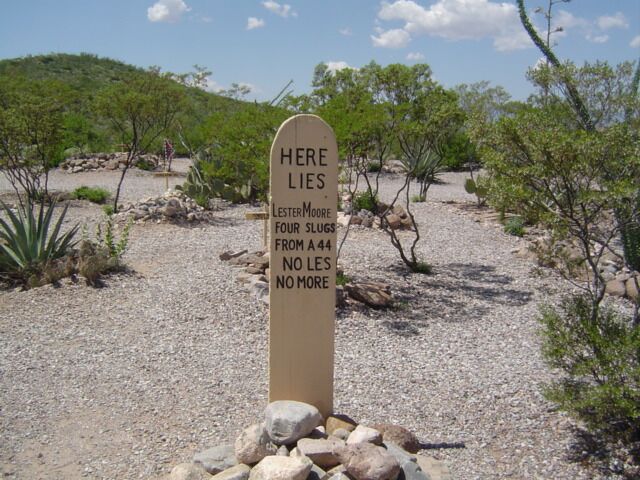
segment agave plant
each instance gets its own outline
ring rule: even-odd
[[[1,210],[8,218],[8,222],[0,217],[0,273],[25,281],[32,275],[43,271],[52,260],[62,257],[77,243],[72,240],[80,227],[76,225],[64,234],[60,234],[63,221],[67,211],[68,205],[64,208],[56,223],[52,225],[52,220],[55,203],[45,209],[44,204],[40,204],[36,217],[33,206],[29,200],[25,205],[18,208],[17,214],[1,201]]]

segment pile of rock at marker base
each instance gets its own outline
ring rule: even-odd
[[[252,295],[265,304],[269,305],[269,272],[270,256],[268,251],[262,250],[250,253],[245,249],[236,252],[226,251],[219,255],[220,260],[225,261],[242,269],[237,278],[239,282],[243,284]],[[344,286],[336,285],[336,303],[337,307],[345,306],[347,297],[374,308],[387,308],[393,304],[393,297],[389,286],[379,282],[364,281],[358,282],[351,281]]]
[[[294,401],[276,401],[268,405],[265,411],[264,422],[252,425],[243,430],[233,445],[218,445],[196,454],[191,463],[183,463],[174,467],[167,480],[394,480],[450,480],[451,476],[444,464],[432,458],[415,454],[421,449],[421,444],[412,433],[402,427],[390,424],[381,424],[370,427],[358,425],[348,417],[340,415],[330,416],[324,421],[318,410],[312,405]]]
[[[343,209],[337,213],[337,224],[345,227],[351,224],[351,226],[359,226],[367,228],[380,228],[381,217],[366,209],[361,209],[357,211],[353,210],[350,193],[343,196]],[[396,204],[385,217],[386,221],[391,229],[396,230],[409,230],[413,228],[413,222],[402,205]],[[377,208],[381,212],[385,212],[390,206],[380,203]]]
[[[60,164],[60,168],[70,173],[76,173],[88,171],[103,170],[121,170],[125,168],[127,159],[127,153],[92,153],[79,155],[70,157]],[[132,166],[140,166],[147,170],[153,170],[159,165],[159,157],[151,154],[138,155]]]
[[[133,204],[124,205],[116,216],[116,219],[124,220],[130,218],[137,222],[143,222],[154,221],[157,223],[167,222],[174,223],[188,223],[207,222],[214,219],[214,212],[207,210],[200,206],[192,199],[179,191],[170,190],[161,196],[157,197],[150,197]]]

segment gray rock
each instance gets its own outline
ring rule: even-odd
[[[400,228],[402,225],[402,220],[398,215],[394,214],[390,214],[385,217],[388,224],[390,228],[395,230],[396,229]]]
[[[170,473],[167,480],[207,480],[213,477],[200,465],[195,464],[191,463],[183,463],[175,466]]]
[[[619,280],[612,280],[607,282],[605,290],[608,294],[613,296],[620,297],[624,297],[626,294],[626,287],[625,283]]]
[[[346,284],[346,290],[350,297],[354,299],[374,308],[384,308],[388,307],[393,303],[393,299],[388,290],[375,283]]]
[[[381,433],[377,430],[362,425],[358,425],[354,431],[350,434],[346,442],[349,445],[353,444],[366,442],[367,443],[372,443],[378,445],[382,444],[382,437]]]
[[[357,427],[357,422],[348,416],[341,414],[335,414],[327,417],[326,424],[326,430],[329,435],[334,434],[334,431],[341,428],[349,432],[353,431]]]
[[[313,464],[308,458],[303,457],[267,456],[251,470],[249,478],[252,480],[306,480],[312,468]]]
[[[322,423],[322,417],[317,408],[311,405],[302,402],[286,401],[276,401],[269,404],[265,411],[265,426],[267,433],[273,442],[278,445],[289,445],[306,436],[317,426]]]
[[[238,464],[235,455],[234,447],[231,445],[223,445],[214,447],[198,453],[194,455],[193,462],[202,465],[207,472],[212,474],[216,474],[221,472]]]
[[[319,465],[313,464],[312,468],[307,477],[307,480],[327,480],[329,476],[328,475],[323,469],[318,466]]]
[[[283,445],[279,447],[276,453],[276,455],[281,456],[289,456],[290,453],[286,446]]]
[[[297,449],[313,461],[313,463],[325,469],[334,467],[340,463],[340,462],[334,452],[336,449],[345,445],[344,441],[341,440],[334,437],[323,439],[314,439],[304,438],[299,440],[297,444]]]
[[[237,465],[217,474],[209,478],[212,480],[248,480],[250,473],[251,468],[247,465],[243,464],[239,464]]]
[[[221,260],[226,261],[243,255],[247,253],[248,252],[247,248],[242,250],[236,251],[235,252],[231,251],[227,251],[222,253],[219,257]]]
[[[638,297],[638,288],[636,284],[636,279],[633,278],[635,277],[632,277],[625,281],[626,295],[626,296],[632,300],[637,301]]]
[[[238,462],[250,465],[257,463],[265,457],[271,455],[275,455],[277,451],[277,447],[271,442],[262,424],[254,424],[244,430],[237,439],[235,443],[235,455]]]
[[[336,454],[341,463],[346,467],[346,471],[358,480],[396,480],[400,471],[400,466],[396,459],[382,447],[369,443],[358,443],[336,449]]]
[[[410,462],[415,463],[417,460],[416,456],[406,451],[394,443],[386,441],[384,445],[389,453],[395,457],[401,467]]]
[[[346,441],[350,434],[350,432],[343,428],[339,428],[335,430],[334,429],[333,436],[335,436],[335,437]]]
[[[421,446],[420,442],[412,432],[402,426],[386,423],[372,425],[371,427],[381,432],[384,443],[392,442],[404,450],[411,453],[416,453],[420,450]]]
[[[417,455],[417,463],[430,480],[452,480],[452,477],[448,469],[444,463],[435,459],[431,457],[421,455]]]
[[[430,476],[422,470],[418,464],[413,462],[407,462],[401,466],[401,470],[399,475],[398,480],[432,480]]]

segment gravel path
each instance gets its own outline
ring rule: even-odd
[[[5,478],[100,479],[160,478],[176,464],[190,459],[195,452],[233,439],[243,427],[258,420],[267,402],[267,311],[234,281],[234,269],[217,258],[222,250],[261,247],[261,222],[244,221],[244,206],[221,210],[216,224],[188,228],[164,224],[135,225],[125,259],[135,272],[108,277],[102,289],[66,282],[59,288],[48,286],[24,292],[0,290],[0,471]],[[539,275],[533,265],[509,253],[523,241],[504,234],[499,227],[478,223],[447,201],[472,201],[462,188],[463,175],[447,174],[445,184],[432,187],[429,202],[414,205],[423,233],[419,254],[436,268],[432,276],[408,274],[382,232],[354,228],[344,247],[341,262],[349,277],[387,281],[399,303],[391,311],[375,311],[356,307],[337,315],[335,409],[365,423],[390,421],[407,427],[432,446],[426,453],[447,463],[455,479],[588,479],[596,475],[568,459],[572,423],[542,398],[541,385],[552,377],[540,359],[535,318],[539,302],[554,301],[565,287],[549,274]],[[83,184],[114,188],[118,174],[103,172],[70,175],[56,172],[50,181],[53,188],[67,190]],[[165,180],[144,172],[131,172],[125,181],[124,201],[162,193]],[[75,201],[69,211],[69,221],[95,222],[101,215],[98,207]],[[397,180],[385,177],[382,196],[388,195]]]

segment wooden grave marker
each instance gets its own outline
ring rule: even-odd
[[[334,336],[336,285],[336,233],[338,162],[337,144],[333,131],[323,120],[314,115],[295,115],[282,124],[273,142],[271,151],[270,210],[270,322],[269,345],[269,401],[282,400],[296,400],[315,405],[325,417],[333,411]]]

